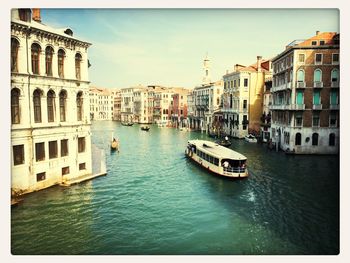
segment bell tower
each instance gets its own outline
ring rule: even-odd
[[[202,83],[203,85],[208,84],[211,82],[210,71],[210,61],[208,55],[208,53],[207,53],[205,58],[203,62],[203,66],[204,74],[202,81]]]

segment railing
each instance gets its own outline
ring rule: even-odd
[[[244,173],[246,168],[234,167],[223,167],[224,172],[239,173]]]
[[[313,110],[322,110],[322,104],[313,104]]]
[[[300,82],[302,81],[298,81],[297,84],[297,86],[295,87],[300,88],[305,88],[305,82],[304,81]]]
[[[271,92],[275,92],[284,90],[291,89],[291,82],[287,82],[289,83],[285,83],[281,85],[277,86],[271,88]]]
[[[290,107],[291,110],[305,110],[305,104],[291,104]]]
[[[339,104],[330,104],[329,106],[330,110],[339,110]]]
[[[331,87],[334,88],[339,88],[339,81],[332,81],[331,83]]]
[[[314,87],[317,88],[322,88],[323,86],[323,82],[319,81],[315,81],[314,83]]]

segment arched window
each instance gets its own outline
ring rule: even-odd
[[[46,46],[45,53],[45,58],[46,70],[46,74],[47,76],[51,76],[53,75],[52,72],[52,63],[53,55],[54,51],[52,47],[48,46],[47,48]]]
[[[12,124],[16,124],[20,123],[19,106],[19,99],[20,93],[19,89],[15,88],[11,90],[11,122]]]
[[[318,133],[313,133],[312,136],[312,145],[317,146],[318,144]]]
[[[81,78],[81,65],[82,57],[78,52],[75,56],[75,67],[76,77],[79,81]]]
[[[337,70],[336,68],[332,70],[331,73],[331,81],[333,82],[337,82],[339,78],[339,73],[338,68]]]
[[[54,118],[55,102],[55,95],[54,91],[50,90],[49,90],[47,94],[47,106],[48,122],[54,122]]]
[[[13,38],[11,38],[11,72],[18,72],[18,57],[19,43],[17,39]]]
[[[329,136],[329,146],[335,146],[335,134],[333,133],[332,132]]]
[[[31,47],[31,55],[32,69],[32,73],[35,74],[39,74],[40,72],[40,66],[39,68],[40,60],[40,56],[41,48],[39,44],[33,43]]]
[[[58,52],[58,74],[60,78],[64,78],[64,61],[65,53],[61,48]]]
[[[83,99],[82,94],[83,96],[82,92],[79,92],[77,95],[76,99],[77,109],[77,120],[80,121],[82,120],[83,110]]]
[[[66,103],[67,95],[66,90],[65,92],[64,90],[60,92],[59,98],[60,114],[60,120],[61,122],[65,122],[66,120]]]
[[[298,70],[297,73],[297,81],[300,82],[304,82],[304,79],[305,75],[304,70]]]
[[[38,89],[36,89],[33,94],[34,113],[34,122],[37,123],[41,123],[41,91]]]
[[[320,69],[316,69],[314,72],[314,82],[321,82],[322,80],[322,71]]]
[[[302,136],[301,138],[301,133],[296,133],[295,138],[295,145],[301,145],[301,140]]]

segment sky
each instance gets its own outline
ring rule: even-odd
[[[107,88],[123,88],[138,85],[157,85],[193,88],[201,83],[204,74],[203,67],[203,60],[208,53],[211,66],[211,81],[220,80],[227,70],[232,70],[235,64],[249,65],[255,63],[258,55],[266,59],[272,58],[283,51],[286,45],[296,39],[305,39],[314,36],[317,30],[323,32],[339,32],[339,11],[335,9],[71,9],[50,9],[41,9],[42,23],[55,27],[69,27],[74,31],[74,36],[93,45],[88,49],[91,66],[89,70],[89,76],[92,86]]]

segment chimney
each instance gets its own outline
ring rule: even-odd
[[[37,22],[41,22],[41,20],[40,9],[38,8],[33,8],[32,11],[32,19]]]
[[[316,36],[320,34],[320,31],[316,31]]]
[[[262,56],[257,56],[257,71],[260,72],[261,72],[261,64]]]

